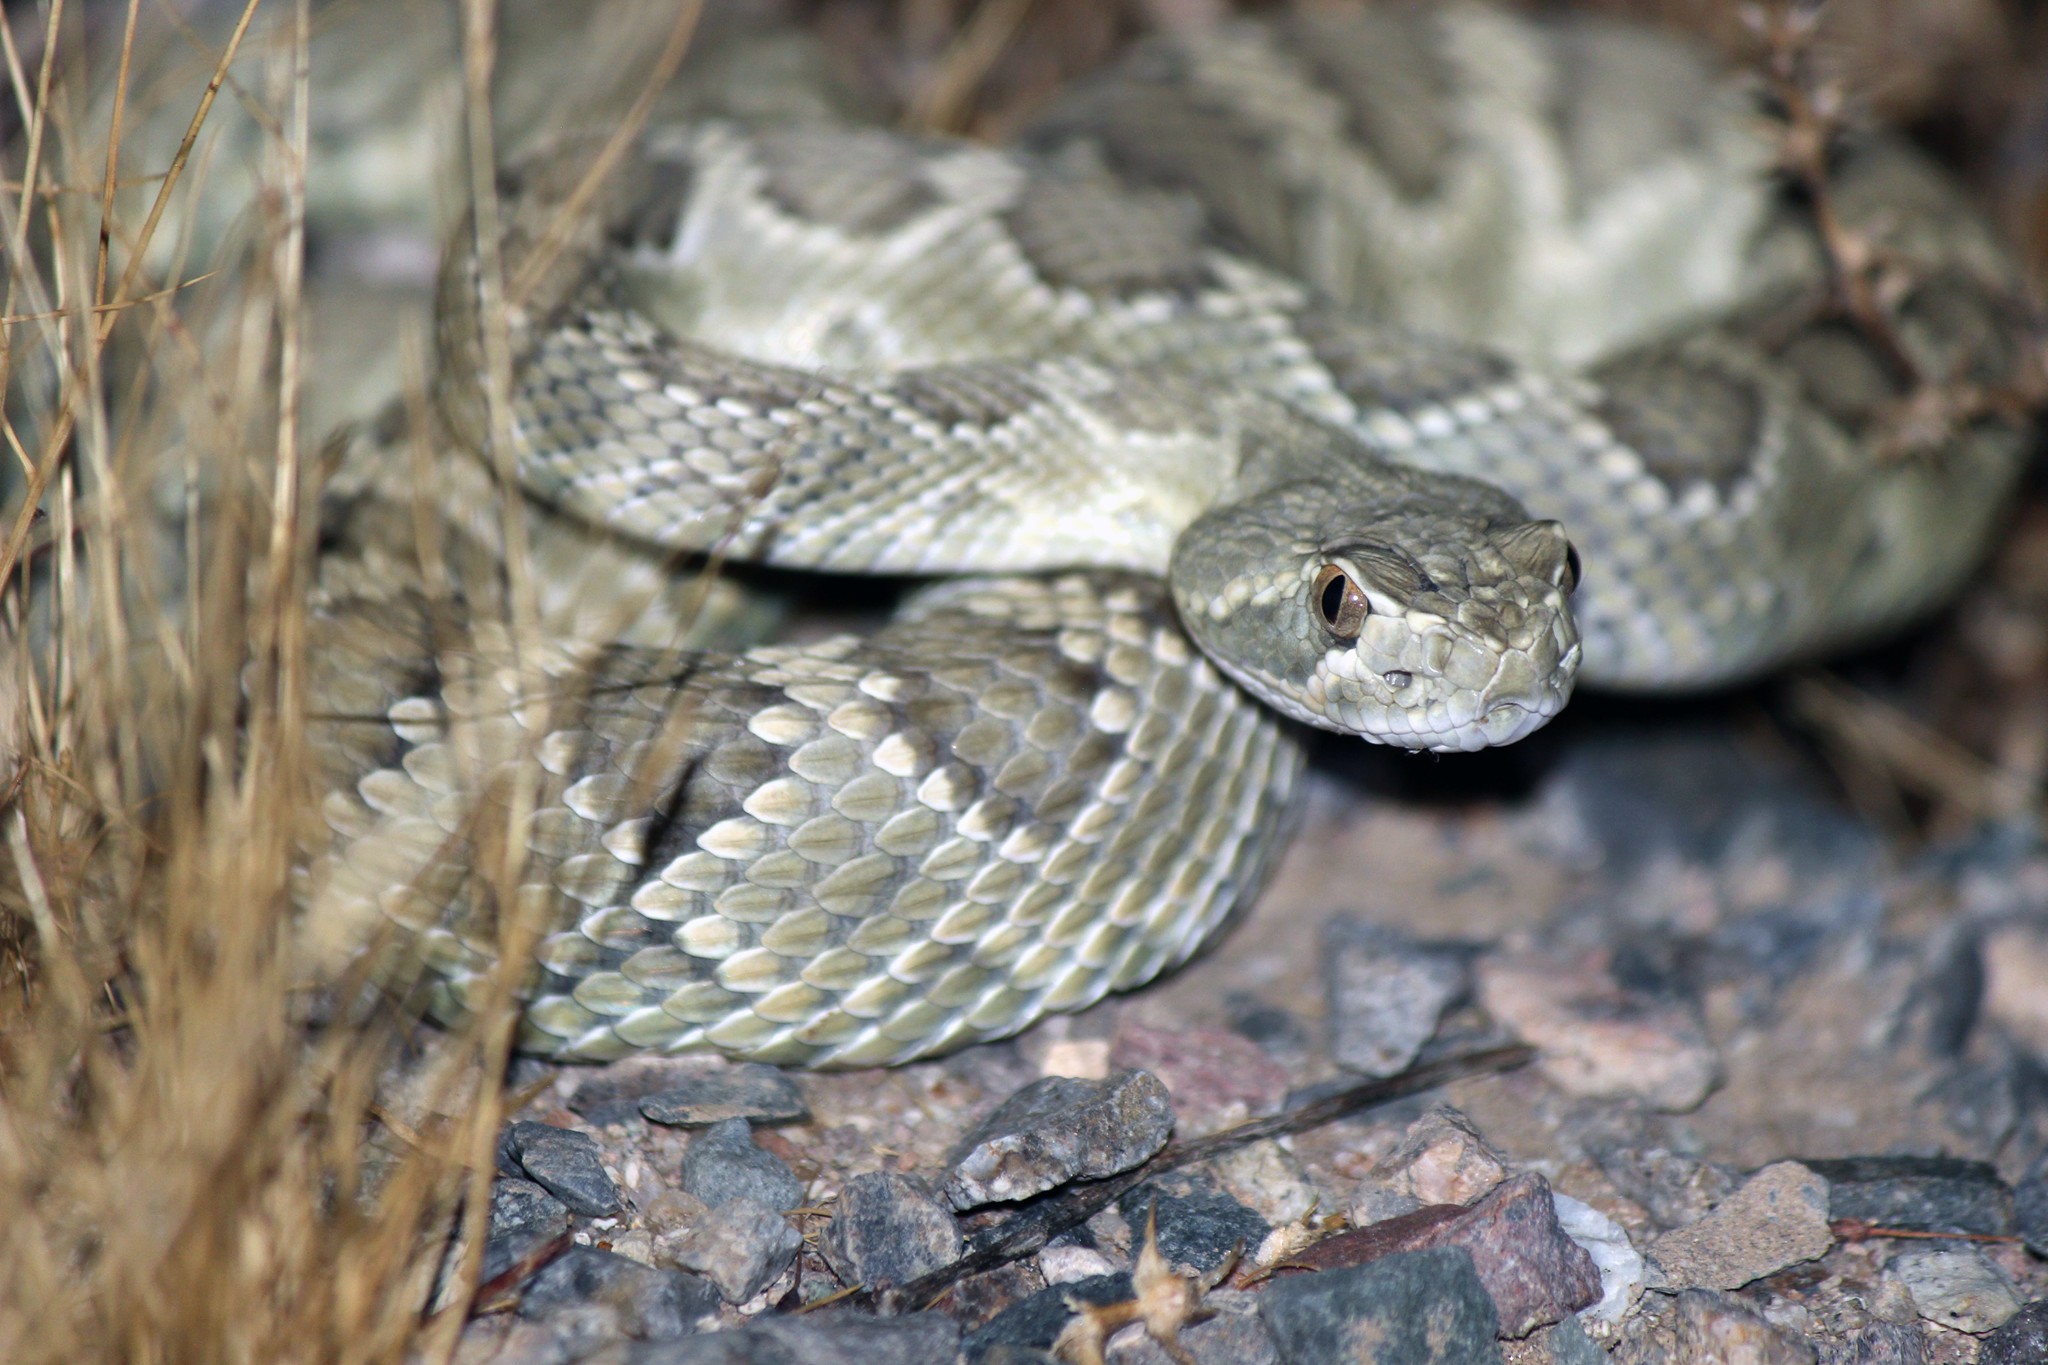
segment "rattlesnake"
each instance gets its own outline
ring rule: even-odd
[[[1986,407],[1904,455],[1888,449],[1888,413],[1917,381],[1835,308],[1810,213],[1773,179],[1774,135],[1754,92],[1667,40],[1589,18],[1541,22],[1446,6],[1238,24],[1142,44],[1114,74],[1073,90],[1011,150],[811,121],[657,123],[563,238],[554,231],[602,140],[565,138],[506,172],[505,277],[538,280],[507,314],[514,369],[507,451],[534,502],[541,595],[585,597],[618,565],[689,550],[833,571],[984,575],[925,588],[881,632],[685,658],[635,642],[517,650],[485,626],[454,648],[446,621],[499,590],[479,463],[436,534],[483,566],[437,590],[360,508],[324,578],[315,698],[329,795],[302,890],[318,937],[353,946],[374,922],[396,921],[446,1016],[472,1007],[496,957],[506,894],[540,933],[522,1040],[566,1058],[691,1049],[807,1066],[891,1063],[1010,1033],[1180,963],[1256,890],[1284,832],[1305,722],[1416,749],[1510,743],[1557,713],[1575,679],[1645,690],[1722,683],[1896,624],[1949,592],[1977,555],[2021,462],[2021,423]],[[1902,146],[1872,135],[1844,143],[1828,171],[1834,211],[1897,258],[1890,320],[1920,373],[1985,388],[2010,382],[2024,352],[2009,265],[1951,187]],[[476,262],[457,249],[442,273],[440,387],[447,427],[476,449],[491,438]],[[598,529],[548,550],[559,517]]]

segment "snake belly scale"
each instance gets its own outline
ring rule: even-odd
[[[443,607],[486,602],[500,567],[479,463],[452,473],[442,540],[478,565],[436,601],[366,498],[325,572],[317,703],[338,722],[320,752],[330,790],[302,889],[315,939],[350,951],[381,921],[400,925],[444,1016],[470,1009],[496,957],[501,906],[486,891],[510,808],[524,864],[512,900],[543,932],[525,997],[524,1045],[567,1058],[699,1050],[799,1066],[888,1064],[1007,1034],[1184,962],[1256,891],[1285,834],[1305,723],[1412,749],[1467,749],[1517,740],[1561,709],[1578,679],[1656,689],[1735,679],[1898,622],[1949,591],[1974,560],[2021,463],[2021,423],[1987,410],[1909,460],[1880,459],[1884,417],[1911,381],[1824,306],[1826,269],[1805,217],[1769,184],[1769,136],[1742,89],[1672,43],[1594,21],[1533,22],[1457,6],[1234,26],[1142,46],[1119,72],[1074,92],[1014,151],[815,122],[658,125],[563,241],[549,233],[590,152],[572,138],[510,170],[506,256],[513,272],[545,241],[550,265],[513,313],[512,452],[531,504],[543,623],[581,620],[609,577],[645,584],[629,638],[587,638],[564,625],[543,659],[436,629]],[[1923,371],[1995,386],[2024,354],[2007,265],[1953,191],[1905,151],[1869,138],[1840,157],[1838,203],[1915,264],[1893,312],[1899,338]],[[879,633],[681,658],[665,649],[664,554],[716,551],[794,569],[970,576],[924,588]],[[474,266],[459,251],[442,273],[441,392],[450,430],[484,443]]]

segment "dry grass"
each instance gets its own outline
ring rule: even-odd
[[[371,1361],[449,1356],[474,1284],[476,1247],[509,1036],[505,1011],[422,1044],[402,1007],[372,1008],[327,1026],[293,967],[288,918],[295,827],[312,807],[305,742],[306,591],[312,574],[318,433],[303,430],[308,0],[271,0],[219,51],[153,22],[137,0],[94,36],[116,60],[83,62],[83,0],[49,0],[34,31],[12,12],[0,25],[18,135],[1,192],[5,514],[0,516],[0,734],[0,1361]],[[992,0],[983,7],[905,0],[892,31],[872,4],[820,0],[818,21],[879,43],[892,33],[930,51],[900,101],[922,125],[998,131],[1057,80],[1098,61],[1131,28],[1211,6]],[[212,130],[226,107],[261,134],[251,211],[218,247],[187,233],[222,174]],[[484,143],[494,20],[488,0],[463,3],[470,135]],[[1907,724],[1897,729],[1934,784],[1978,782],[1981,773]],[[154,164],[125,149],[142,121],[190,132]],[[479,173],[472,184],[487,224],[492,179]],[[1840,692],[1805,693],[1813,708],[1841,707]],[[122,98],[86,88],[93,66]],[[518,544],[517,503],[506,508],[508,543]]]

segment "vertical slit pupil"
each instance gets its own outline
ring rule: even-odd
[[[1334,625],[1337,621],[1343,606],[1348,588],[1348,579],[1342,574],[1337,574],[1332,576],[1325,588],[1321,600],[1321,609],[1327,623]]]

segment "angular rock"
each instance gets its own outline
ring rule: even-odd
[[[1407,1068],[1433,1035],[1446,1008],[1470,988],[1466,958],[1457,952],[1427,948],[1394,931],[1355,920],[1333,919],[1326,924],[1322,938],[1324,972],[1332,1059],[1339,1065],[1371,1077],[1389,1077]]]
[[[1901,1324],[1875,1321],[1862,1326],[1846,1344],[1848,1365],[1927,1365],[1926,1339],[1917,1322]]]
[[[2013,1193],[1989,1163],[1954,1158],[1870,1156],[1802,1162],[1829,1182],[1831,1218],[1860,1220],[1876,1226],[1925,1231],[2003,1235],[2013,1231]]]
[[[1256,1250],[1272,1229],[1260,1215],[1222,1190],[1214,1181],[1198,1171],[1178,1171],[1147,1181],[1124,1194],[1117,1207],[1132,1231],[1134,1247],[1143,1236],[1148,1216],[1155,1216],[1159,1251],[1178,1273],[1200,1275],[1216,1270],[1236,1248],[1247,1254]]]
[[[754,1145],[749,1125],[742,1119],[730,1119],[711,1125],[694,1139],[682,1158],[682,1189],[713,1207],[735,1199],[748,1198],[777,1211],[800,1207],[805,1188],[781,1158]]]
[[[951,1212],[921,1179],[892,1172],[873,1172],[853,1177],[842,1189],[820,1246],[843,1284],[874,1287],[903,1284],[953,1263],[964,1252],[961,1231]]]
[[[1501,1360],[1493,1305],[1464,1250],[1443,1248],[1391,1255],[1361,1266],[1275,1280],[1261,1297],[1259,1311],[1286,1365],[1480,1365]]]
[[[1650,1283],[1659,1287],[1733,1289],[1794,1264],[1822,1256],[1832,1245],[1828,1183],[1798,1162],[1779,1162],[1762,1169],[1713,1211],[1693,1224],[1665,1233],[1653,1241],[1647,1251],[1656,1271]]]
[[[1548,1183],[1540,1175],[1528,1173],[1509,1180],[1466,1209],[1439,1205],[1319,1241],[1287,1259],[1291,1265],[1335,1268],[1372,1263],[1391,1255],[1451,1246],[1465,1251],[1493,1303],[1501,1335],[1518,1338],[1602,1299],[1601,1275],[1591,1256],[1561,1229]]]
[[[745,1303],[775,1281],[790,1264],[802,1245],[802,1237],[781,1212],[748,1195],[712,1207],[682,1235],[663,1239],[658,1254],[666,1261],[709,1278],[727,1303]]]
[[[1916,1309],[1924,1319],[1961,1331],[1982,1334],[2002,1326],[2017,1315],[2023,1305],[2010,1280],[1974,1246],[1908,1251],[1894,1258],[1888,1268],[1909,1290]]]
[[[1576,1319],[1569,1318],[1532,1336],[1530,1342],[1546,1354],[1537,1358],[1547,1365],[1609,1365],[1609,1355],[1589,1338]]]
[[[612,1333],[639,1340],[668,1341],[694,1333],[704,1319],[717,1314],[719,1294],[707,1281],[677,1271],[656,1269],[593,1247],[572,1247],[534,1276],[523,1291],[517,1311],[525,1319],[544,1319],[566,1311],[593,1306],[600,1308]]]
[[[1478,961],[1476,973],[1480,1003],[1493,1018],[1540,1051],[1538,1066],[1549,1080],[1570,1095],[1603,1099],[1634,1097],[1666,1112],[1686,1112],[1698,1106],[1719,1079],[1719,1058],[1694,1018],[1679,1008],[1623,989],[1610,975],[1585,965],[1535,954],[1491,954]]]
[[[1170,1094],[1181,1138],[1198,1137],[1277,1110],[1286,1098],[1290,1081],[1288,1070],[1251,1040],[1238,1033],[1211,1029],[1154,1029],[1126,1020],[1118,1029],[1110,1050],[1113,1067],[1144,1070],[1159,1078]]]
[[[810,1113],[798,1085],[782,1069],[758,1063],[738,1063],[719,1070],[691,1076],[640,1097],[637,1110],[651,1122],[671,1126],[700,1127],[734,1118],[764,1123],[804,1120]]]
[[[1048,1075],[1012,1094],[949,1152],[945,1194],[954,1207],[962,1210],[993,1202],[1021,1200],[1076,1179],[1103,1178],[1140,1165],[1165,1145],[1173,1130],[1174,1114],[1165,1086],[1148,1072],[1125,1070],[1098,1081]]]
[[[2001,1326],[1983,1338],[1977,1365],[2035,1365],[2048,1360],[2048,1299],[2033,1301]]]
[[[544,1187],[574,1213],[588,1217],[603,1217],[619,1212],[623,1206],[617,1185],[604,1169],[601,1149],[589,1135],[549,1124],[523,1121],[509,1124],[499,1138],[500,1169],[522,1174]]]
[[[1049,1351],[1073,1315],[1069,1300],[1087,1304],[1104,1305],[1128,1301],[1133,1293],[1130,1273],[1119,1272],[1052,1286],[1009,1307],[967,1337],[963,1345],[969,1365],[980,1365],[992,1351],[1002,1348]]]
[[[1642,1206],[1659,1225],[1668,1229],[1697,1221],[1735,1190],[1739,1178],[1726,1167],[1655,1146],[1641,1147],[1615,1145],[1600,1147],[1592,1153],[1599,1167],[1621,1193]]]
[[[501,1178],[493,1181],[488,1226],[480,1283],[488,1284],[512,1269],[522,1259],[540,1251],[547,1243],[567,1235],[571,1220],[568,1208],[538,1184],[517,1178]]]
[[[1449,1106],[1437,1105],[1411,1124],[1396,1147],[1372,1168],[1371,1178],[1393,1192],[1412,1196],[1424,1204],[1467,1204],[1487,1193],[1507,1177],[1506,1163],[1464,1114]]]

